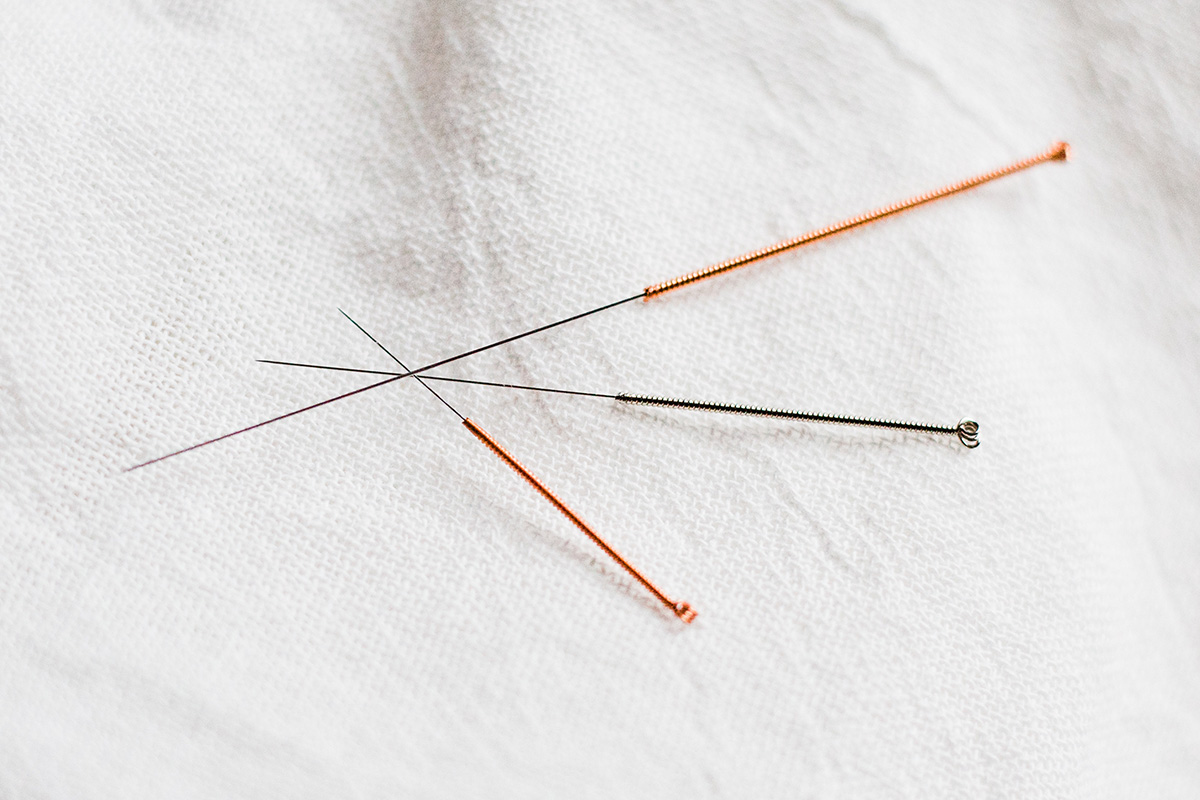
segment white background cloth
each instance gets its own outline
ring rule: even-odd
[[[1191,3],[826,3],[12,1],[0,19],[0,798],[1193,797],[1200,795],[1200,138],[1200,14]],[[392,364],[335,311],[341,305],[404,359],[419,364],[624,296],[648,284],[1042,150],[1058,137],[1072,142],[1074,158],[646,304],[636,303],[445,368],[443,374],[602,391],[635,391],[952,423],[968,412],[981,420],[983,446],[970,452],[946,440],[647,409],[459,386],[443,389],[670,594],[693,603],[701,616],[689,629],[664,613],[415,383],[401,382],[127,475],[126,466],[369,382],[371,378],[256,365],[260,356],[388,369]]]

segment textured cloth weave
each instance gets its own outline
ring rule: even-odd
[[[1187,3],[1058,3],[708,2],[38,2],[15,0],[0,18],[0,798],[376,798],[1197,797],[1200,793],[1200,153],[1200,12]],[[697,414],[451,385],[441,388],[665,590],[700,611],[690,628],[669,617],[412,381],[403,381],[130,474],[124,467],[372,381],[254,363],[264,357],[387,369],[392,363],[336,313],[340,305],[407,362],[421,364],[638,291],[643,286],[1037,152],[1062,137],[1076,157],[662,298],[617,309],[450,366],[442,374],[598,391],[640,392],[952,424],[969,413],[982,423],[979,450],[928,437]]]

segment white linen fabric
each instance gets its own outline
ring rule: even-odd
[[[1200,795],[1200,275],[1200,12],[1193,4],[822,2],[66,2],[14,0],[0,19],[0,798],[394,798],[1195,797]],[[643,286],[1042,150],[1058,137],[1072,142],[1074,158],[656,300],[626,306],[446,367],[441,374],[599,391],[629,391],[951,423],[970,413],[982,422],[979,450],[925,437],[616,406],[604,401],[445,385],[444,394],[509,448],[662,588],[700,611],[690,628],[671,618],[412,381],[402,381],[129,474],[132,464],[371,382],[369,377],[257,365],[267,357],[389,370],[392,362],[336,313],[340,305],[410,364],[427,362],[637,292]]]

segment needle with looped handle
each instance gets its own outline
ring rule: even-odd
[[[546,500],[569,520],[658,600],[666,609],[688,625],[695,620],[697,613],[688,603],[673,600],[659,589],[617,551],[595,532],[593,528],[561,500],[539,479],[474,421],[466,417],[436,391],[419,375],[413,375],[426,389],[461,420],[464,426],[492,452],[523,478]],[[410,369],[396,356],[345,312],[339,308],[340,313],[382,350],[406,372]]]
[[[965,416],[954,426],[857,416],[809,412],[742,404],[691,400],[622,392],[614,394],[573,390],[425,374],[418,377],[426,381],[436,381],[544,393],[614,400],[625,404],[653,406],[671,409],[714,412],[799,421],[901,430],[940,435],[955,435],[964,447],[972,449],[979,445],[979,423]],[[258,363],[313,369],[378,375],[397,374],[384,371],[258,358]]]

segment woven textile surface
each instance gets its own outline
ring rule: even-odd
[[[1200,10],[1183,2],[944,4],[864,2],[301,2],[13,0],[0,22],[0,798],[396,798],[1195,797],[1200,795],[1200,143]],[[413,381],[401,381],[131,473],[127,466],[372,382],[371,377],[256,364],[259,357],[390,370],[392,362],[336,312],[342,307],[409,364],[421,364],[638,292],[644,286],[1041,151],[1061,137],[1074,157],[646,303],[635,302],[442,368],[442,375],[606,392],[637,392],[953,424],[964,414],[980,420],[982,446],[972,452],[945,438],[621,406],[608,401],[442,384],[445,397],[487,429],[664,590],[699,610],[691,627],[669,616]]]

